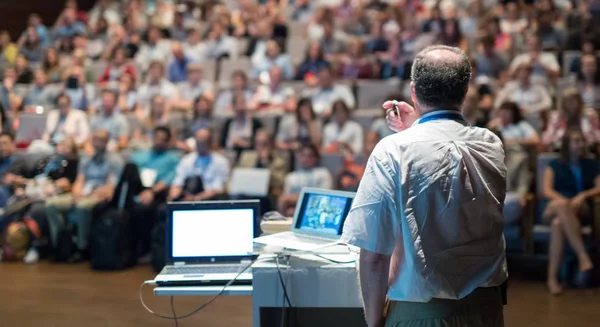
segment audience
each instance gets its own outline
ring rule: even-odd
[[[323,133],[323,146],[324,152],[331,153],[341,153],[358,154],[363,151],[363,144],[364,140],[362,127],[357,123],[350,119],[350,110],[343,101],[336,101],[333,105],[332,114],[332,118],[329,123],[324,126]]]

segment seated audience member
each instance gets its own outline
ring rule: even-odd
[[[523,112],[526,119],[539,125],[535,127],[541,127],[540,118],[540,114],[550,109],[552,105],[552,100],[546,87],[540,84],[533,83],[531,79],[532,67],[530,64],[524,63],[517,67],[515,72],[516,80],[508,83],[505,86],[499,93],[495,101],[495,108],[505,102],[516,102]]]
[[[64,73],[67,73],[67,76],[64,82],[64,92],[71,100],[71,106],[76,109],[87,111],[90,107],[92,99],[88,93],[86,88],[84,71],[81,67],[77,66],[72,66]]]
[[[564,34],[562,30],[555,27],[556,20],[556,16],[554,11],[548,10],[541,10],[537,12],[537,29],[536,33],[540,40],[541,46],[542,51],[555,52],[561,52],[566,42]]]
[[[462,107],[462,112],[463,116],[468,123],[472,126],[484,127],[488,124],[487,117],[489,112],[480,109],[480,97],[476,89],[470,88],[467,93]]]
[[[168,201],[175,201],[180,200],[187,201],[196,201],[213,200],[224,194],[229,179],[230,169],[230,162],[225,156],[210,149],[213,143],[211,131],[204,129],[200,129],[195,136],[196,151],[188,154],[183,157],[177,166],[175,179],[173,181],[169,192]],[[184,187],[187,181],[198,177],[202,182],[202,190],[198,193],[189,193]]]
[[[598,60],[596,56],[592,55],[584,55],[581,59],[581,70],[577,75],[575,84],[582,96],[586,108],[600,108],[600,69],[598,69]]]
[[[308,46],[304,60],[300,63],[296,71],[295,78],[297,80],[304,80],[311,77],[316,79],[316,76],[322,68],[330,66],[329,62],[325,60],[323,50],[319,41],[311,41]]]
[[[299,167],[295,170],[287,174],[284,181],[284,187],[283,194],[279,197],[278,207],[280,212],[285,216],[291,216],[295,208],[301,190],[305,187],[310,187],[328,189],[333,188],[333,180],[330,172],[325,168],[318,166],[320,158],[318,147],[310,144],[304,144],[299,147],[297,151]]]
[[[323,50],[327,58],[335,58],[346,50],[346,45],[344,41],[339,37],[335,35],[335,31],[334,22],[327,20],[322,21],[323,34],[320,40]]]
[[[43,56],[44,52],[44,45],[42,41],[38,35],[35,27],[28,27],[23,37],[19,41],[20,48],[19,52],[23,54],[28,61],[37,63],[42,61]]]
[[[592,270],[593,264],[583,242],[581,231],[581,225],[589,221],[593,213],[591,203],[593,198],[600,194],[600,180],[597,161],[585,157],[586,150],[585,136],[578,130],[568,130],[563,137],[561,152],[561,158],[551,162],[544,172],[543,177],[543,194],[546,199],[547,203],[542,216],[545,222],[551,225],[551,231],[549,252],[548,275],[547,285],[552,295],[560,294],[564,288],[559,282],[558,277],[564,253],[565,243],[567,242],[576,254],[579,262],[579,271],[584,273]]]
[[[560,66],[554,53],[542,51],[540,39],[537,35],[533,34],[527,37],[527,52],[517,55],[512,61],[510,65],[510,70],[512,74],[517,70],[522,67],[523,64],[530,64],[533,76],[537,78],[541,78],[546,81],[550,80],[551,81],[560,76]]]
[[[127,49],[123,47],[118,47],[113,50],[112,59],[100,77],[98,83],[102,84],[112,82],[118,82],[124,74],[128,74],[132,77],[136,76],[136,72],[134,67],[127,63]]]
[[[493,109],[494,103],[493,101],[494,93],[492,90],[494,84],[498,85],[498,81],[495,81],[484,76],[476,77],[478,76],[477,61],[475,60],[471,60],[472,72],[470,81],[469,86],[470,89],[474,89],[478,94],[480,99],[479,102],[479,108],[486,111],[489,111]]]
[[[47,78],[43,70],[39,69],[34,72],[34,82],[28,90],[24,98],[24,102],[23,104],[26,112],[34,112],[37,106],[40,106],[46,108],[50,108],[54,105],[56,96],[52,89],[47,86]]]
[[[500,20],[496,17],[488,17],[485,23],[484,32],[492,37],[494,41],[494,49],[500,53],[507,53],[511,51],[512,44],[512,40],[511,35],[506,33],[501,30],[500,25]]]
[[[542,142],[546,151],[551,151],[560,150],[561,142],[566,130],[573,129],[580,129],[585,137],[588,145],[593,146],[597,146],[600,141],[600,127],[598,124],[598,118],[596,112],[592,109],[585,109],[583,100],[578,90],[574,88],[570,88],[563,91],[561,95],[561,105],[559,109],[551,112],[548,121],[546,129],[543,134]]]
[[[331,115],[331,111],[334,101],[343,100],[348,108],[354,108],[356,103],[353,93],[348,85],[335,83],[333,72],[329,67],[320,69],[318,76],[318,87],[315,89],[307,89],[302,92],[302,97],[306,97],[311,98],[314,110],[317,115],[321,117],[328,117]]]
[[[288,80],[294,78],[294,67],[288,55],[282,53],[279,45],[275,40],[271,40],[266,43],[266,52],[264,56],[254,62],[250,77],[257,80],[261,75],[270,71],[272,67],[279,67],[282,72],[283,79]]]
[[[106,90],[101,93],[101,104],[97,114],[90,118],[90,122],[91,130],[94,132],[101,130],[106,130],[109,134],[109,140],[108,147],[109,151],[114,151],[118,149],[124,149],[128,146],[130,134],[130,127],[127,118],[119,112],[116,106],[116,93]]]
[[[292,114],[285,114],[280,121],[277,129],[276,142],[278,148],[285,150],[297,150],[302,143],[311,144],[318,147],[321,147],[322,124],[321,120],[317,118],[313,109],[311,100],[308,98],[303,98],[298,101],[296,111]]]
[[[148,76],[148,80],[139,87],[137,96],[138,104],[138,113],[143,117],[143,113],[147,113],[148,106],[152,98],[158,94],[169,101],[176,101],[178,98],[178,94],[176,86],[165,78],[164,65],[160,62],[152,62],[149,67]]]
[[[260,85],[257,89],[248,105],[249,109],[254,110],[261,110],[265,111],[274,110],[286,110],[294,99],[294,90],[290,87],[282,86],[283,72],[281,68],[277,66],[272,66],[269,71],[269,83],[266,85]]]
[[[477,77],[482,76],[502,81],[505,77],[505,74],[508,68],[508,63],[503,54],[495,50],[495,43],[494,38],[488,35],[481,39],[482,50],[477,53],[474,60],[477,62]]]
[[[53,48],[48,48],[45,52],[42,64],[42,68],[47,76],[49,83],[58,83],[62,82],[63,78],[63,68],[60,64],[60,59],[57,50]]]
[[[79,164],[77,179],[73,184],[71,194],[65,194],[54,197],[52,201],[46,202],[46,213],[51,232],[52,242],[56,246],[58,232],[68,224],[72,223],[77,225],[77,251],[69,261],[76,262],[87,258],[88,242],[93,208],[98,204],[110,201],[112,197],[123,167],[123,160],[119,155],[106,149],[110,138],[108,131],[104,130],[98,130],[93,133],[92,140],[94,153],[91,157],[83,159]]]
[[[219,145],[222,148],[235,151],[237,159],[241,151],[253,148],[255,132],[262,127],[262,123],[248,112],[247,104],[244,95],[240,93],[236,93],[233,98],[233,103],[234,117],[228,119],[222,127]]]
[[[289,172],[290,165],[286,158],[278,154],[275,150],[272,138],[267,131],[261,129],[256,132],[254,148],[255,149],[243,151],[237,164],[236,167],[245,168],[265,168],[270,170],[269,196],[272,201],[277,199],[283,191],[283,186],[286,174]]]
[[[14,68],[17,76],[16,83],[19,84],[30,84],[33,80],[33,73],[29,66],[29,62],[23,54],[18,54],[16,60]],[[5,70],[11,68],[5,68]]]
[[[214,23],[208,35],[208,39],[206,43],[206,50],[207,58],[213,60],[224,58],[229,58],[230,60],[234,60],[238,58],[238,54],[239,50],[238,47],[237,40],[227,35],[223,26],[219,23]]]
[[[353,38],[349,43],[348,49],[346,53],[340,56],[340,58],[337,73],[338,77],[344,79],[370,79],[375,77],[376,71],[374,63],[367,57],[364,44],[362,42],[359,38]]]
[[[187,80],[177,85],[178,92],[179,96],[177,100],[173,102],[173,107],[179,109],[183,109],[189,112],[192,111],[193,103],[198,97],[203,96],[211,100],[215,99],[214,98],[213,84],[210,81],[203,79],[202,65],[195,63],[190,63],[187,67]]]
[[[540,142],[538,134],[535,130],[522,116],[518,105],[513,102],[504,102],[498,109],[498,118],[491,121],[488,125],[488,129],[498,131],[502,136],[505,147],[505,161],[507,169],[507,191],[519,193],[523,198],[529,190],[532,177],[532,173],[529,166],[529,158],[532,148],[536,150]]]
[[[364,173],[367,161],[376,145],[381,139],[380,135],[375,131],[372,131],[367,134],[365,140],[365,147],[363,152],[364,153],[349,157],[342,172],[339,177],[338,182],[338,187],[342,190],[356,192],[357,189]],[[355,162],[355,157],[361,155],[362,155],[362,162],[360,163]]]
[[[500,21],[500,26],[503,33],[512,34],[516,34],[523,33],[527,29],[528,23],[527,18],[523,17],[522,13],[517,2],[509,2],[505,5],[506,17]]]
[[[171,146],[172,136],[171,131],[168,127],[160,126],[153,129],[153,144],[151,149],[135,152],[131,157],[131,162],[137,166],[144,191],[137,195],[137,199],[132,209],[133,227],[138,257],[144,257],[149,253],[151,244],[151,231],[154,224],[155,213],[158,205],[166,202],[169,189],[175,177],[175,172],[174,168],[179,164],[180,156],[171,150]]]
[[[18,197],[24,197],[25,193],[23,186],[27,181],[30,174],[29,167],[27,160],[24,156],[17,153],[14,141],[14,135],[4,132],[0,134],[0,208],[5,208],[10,198],[14,195]],[[3,222],[0,217],[0,227],[3,227]]]
[[[40,197],[40,201],[33,203],[29,211],[28,215],[38,222],[44,220],[46,216],[45,209],[48,203],[51,203],[64,195],[71,194],[72,187],[77,177],[79,158],[77,145],[72,138],[67,137],[61,140],[56,146],[56,152],[47,157],[42,159],[34,164],[33,176],[37,184],[42,188],[36,196]],[[36,248],[33,246],[24,259],[25,263],[33,263],[37,262],[39,258],[39,254]],[[50,225],[50,239],[55,241],[58,231],[55,225]]]
[[[155,126],[166,126],[175,130],[182,131],[184,127],[183,118],[172,113],[169,105],[163,97],[159,96],[154,96],[151,101],[149,114],[143,120],[138,122],[138,125],[132,128],[133,132],[131,138],[130,147],[138,150],[150,148],[154,138],[153,133]]]
[[[185,56],[191,60],[197,62],[202,62],[206,60],[206,45],[202,39],[202,35],[201,31],[197,28],[193,28],[188,31],[188,35],[186,41],[182,45]]]
[[[142,45],[136,55],[135,60],[141,67],[145,71],[149,68],[149,64],[153,62],[166,62],[171,55],[170,41],[163,39],[162,31],[155,27],[151,27],[148,31],[148,42]]]
[[[178,83],[183,82],[187,80],[188,65],[193,62],[185,55],[180,42],[173,42],[172,45],[172,58],[168,66],[168,80],[173,83]]]
[[[197,132],[202,129],[207,129],[214,133],[218,128],[213,120],[213,105],[210,99],[204,96],[200,96],[195,99],[192,114],[192,119],[187,121],[184,133],[181,139],[177,139],[177,147],[183,149],[187,152],[191,151],[194,147],[192,142],[188,141],[193,141]]]
[[[130,115],[135,114],[137,103],[137,96],[136,81],[133,75],[131,75],[128,73],[123,73],[119,78],[117,91],[118,93],[118,99],[117,106],[120,112],[126,115]]]
[[[248,79],[246,73],[241,70],[237,70],[232,73],[231,80],[231,84],[230,88],[221,92],[218,96],[215,102],[215,114],[222,116],[233,112],[232,106],[233,100],[233,95],[237,93],[242,93],[246,99],[246,101],[251,101],[254,93],[252,91],[249,87],[248,83]]]
[[[349,153],[354,155],[362,153],[364,144],[363,145],[364,140],[363,131],[361,125],[351,119],[350,115],[350,111],[343,101],[336,101],[333,105],[332,114],[332,118],[329,123],[326,124],[323,130],[323,146],[324,152],[333,153]]]
[[[438,43],[449,46],[461,48],[463,51],[467,51],[467,46],[466,41],[461,32],[458,19],[451,18],[449,19],[445,19],[442,24],[442,29],[438,36]]]
[[[582,56],[592,55],[597,59],[595,47],[594,40],[590,38],[586,38],[588,39],[583,40],[582,45],[581,54],[575,57],[569,64],[569,74],[579,74],[582,70]]]

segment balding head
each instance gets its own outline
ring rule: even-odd
[[[412,99],[418,110],[422,113],[437,109],[449,109],[460,110],[463,101],[468,90],[471,74],[471,67],[469,59],[460,49],[446,46],[437,45],[426,48],[417,54],[413,62],[411,76],[412,74],[411,93]]]

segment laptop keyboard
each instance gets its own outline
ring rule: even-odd
[[[328,244],[334,242],[334,241],[317,237],[306,235],[299,235],[291,233],[287,233],[280,236],[280,237],[285,240],[303,242],[308,242],[316,244]]]
[[[166,274],[177,275],[202,274],[236,274],[243,270],[244,266],[237,266],[203,266],[201,267],[197,266],[193,267],[170,267],[166,268]],[[250,273],[250,268],[249,267],[244,273]]]

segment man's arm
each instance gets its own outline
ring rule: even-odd
[[[384,314],[386,296],[388,288],[388,281],[391,256],[368,251],[361,248],[359,256],[359,281],[367,325],[370,327],[383,327],[385,322]]]

